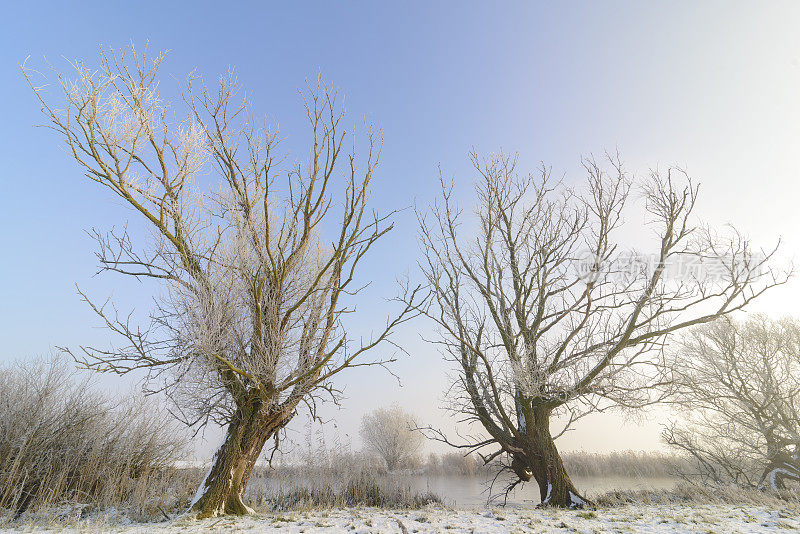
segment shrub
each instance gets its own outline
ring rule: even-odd
[[[174,462],[184,457],[184,441],[161,409],[142,398],[115,400],[92,389],[88,379],[79,380],[75,371],[61,359],[53,357],[29,362],[17,362],[0,367],[0,509],[11,510],[16,518],[24,512],[59,504],[86,504],[98,507],[133,504],[136,512],[146,514],[176,506],[188,488],[188,478],[183,488],[166,490],[178,478],[187,478],[188,473],[179,474]]]

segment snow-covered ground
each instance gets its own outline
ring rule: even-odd
[[[0,528],[0,532],[115,532],[134,533],[145,532],[190,534],[196,532],[273,532],[306,533],[331,532],[383,533],[444,532],[448,533],[517,532],[628,532],[635,533],[690,532],[712,532],[716,533],[749,532],[800,531],[800,512],[796,508],[777,510],[754,506],[716,505],[678,506],[628,505],[589,511],[568,511],[549,509],[532,509],[528,510],[495,508],[483,511],[455,509],[434,505],[418,510],[388,510],[362,507],[330,510],[317,510],[277,513],[262,513],[240,518],[219,518],[200,521],[184,518],[162,523],[123,523],[99,517],[64,527],[38,525],[11,530]]]

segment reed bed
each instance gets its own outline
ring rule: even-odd
[[[677,455],[626,450],[628,451],[615,451],[608,453],[593,453],[582,451],[566,452],[562,454],[562,459],[569,474],[574,477],[614,477],[637,478],[652,478],[673,477],[690,469],[691,463],[688,458]]]
[[[113,399],[94,390],[87,380],[79,380],[68,364],[57,357],[26,362],[16,362],[0,368],[0,512],[6,521],[36,516],[40,511],[49,517],[79,514],[84,516],[98,509],[110,508],[121,509],[132,519],[154,519],[180,508],[196,486],[196,473],[175,468],[176,462],[185,458],[185,439],[170,423],[168,416],[140,398]]]
[[[389,508],[417,509],[429,503],[441,503],[441,497],[428,491],[418,492],[394,473],[387,472],[385,463],[374,457],[338,444],[332,449],[325,446],[324,442],[318,442],[313,449],[309,440],[309,446],[293,461],[269,467],[265,465],[257,466],[248,485],[246,500],[252,506],[279,511],[313,508],[336,508],[356,506],[369,506]],[[408,467],[402,472],[409,473]],[[414,469],[419,472],[418,464]]]
[[[431,503],[441,503],[442,499],[430,491],[422,492],[415,491],[412,487],[384,474],[377,473],[367,468],[359,468],[339,474],[329,471],[312,473],[307,470],[303,472],[295,471],[291,474],[285,472],[269,473],[269,476],[258,476],[252,478],[248,487],[247,500],[250,505],[274,511],[281,511],[316,508],[338,508],[358,506],[365,506],[398,509],[416,509]]]
[[[673,489],[665,490],[615,490],[598,496],[594,502],[599,506],[640,505],[706,505],[717,504],[762,506],[778,509],[789,508],[800,511],[800,489],[796,484],[779,491],[775,491],[767,489],[745,488],[734,485],[721,485],[680,482]]]

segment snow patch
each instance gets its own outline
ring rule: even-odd
[[[211,474],[212,469],[214,464],[213,460],[209,465],[207,472],[197,490],[195,495],[189,505],[190,510],[199,500],[202,496],[208,480]]]
[[[194,497],[189,505],[187,512],[199,501],[203,494],[208,480],[211,474],[211,472],[219,454],[220,454],[221,450],[225,443],[224,438],[223,440],[217,448],[213,456],[208,468],[207,472],[199,486]]]
[[[782,474],[795,478],[797,477],[797,473],[791,471],[784,468],[777,468],[770,472],[769,478],[771,489],[778,489],[776,485],[777,483],[776,479],[777,475]]]
[[[546,504],[550,502],[551,495],[552,491],[552,485],[549,481],[548,483],[547,492],[545,498],[541,503]]]
[[[574,508],[577,507],[581,507],[585,505],[586,503],[582,498],[570,491],[569,490],[570,504],[571,502],[570,507]]]
[[[203,480],[197,488],[197,489],[192,500],[189,504],[189,509],[191,510],[193,506],[198,502],[203,495],[203,492],[206,488],[206,483],[211,475],[211,468],[215,467],[212,461],[208,466],[208,471],[206,471],[206,476],[203,477]]]
[[[522,410],[520,404],[520,396],[518,392],[516,395],[516,407],[518,423],[518,432],[524,435],[527,431],[527,424],[525,415]]]

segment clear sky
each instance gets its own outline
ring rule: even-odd
[[[98,44],[120,48],[131,40],[154,50],[171,50],[161,72],[181,79],[192,69],[211,79],[235,66],[258,111],[279,124],[288,148],[301,156],[309,138],[296,88],[320,72],[346,95],[350,121],[360,126],[366,116],[383,128],[383,160],[374,181],[374,204],[384,210],[429,204],[436,192],[436,164],[455,176],[458,197],[468,205],[472,180],[467,157],[468,149],[518,151],[523,170],[544,161],[569,179],[580,179],[580,156],[618,148],[629,169],[642,174],[650,167],[680,164],[703,185],[697,213],[712,224],[733,223],[765,246],[782,236],[784,258],[800,252],[798,201],[800,153],[800,2],[572,2],[568,3],[446,2],[297,2],[293,3],[149,2],[15,2],[4,6],[0,29],[0,343],[0,360],[44,354],[57,345],[101,344],[110,340],[75,293],[75,282],[97,299],[112,294],[121,302],[147,309],[153,288],[107,276],[92,278],[96,268],[92,242],[83,231],[123,224],[132,214],[79,174],[51,131],[34,127],[42,118],[17,65],[30,55],[31,65],[42,65],[44,57],[63,69],[63,58],[96,61]],[[447,370],[437,353],[418,338],[419,323],[402,331],[399,339],[411,352],[394,367],[404,387],[379,370],[359,370],[342,377],[348,397],[340,411],[328,410],[340,435],[354,436],[364,411],[397,401],[431,424],[447,424],[438,408]],[[361,308],[385,309],[379,298],[395,294],[394,275],[413,270],[417,255],[414,216],[405,211],[390,239],[378,248],[364,275],[375,280]],[[652,413],[639,426],[610,415],[587,420],[560,441],[562,449],[658,448],[659,414]],[[757,308],[773,314],[796,313],[799,287],[795,282],[763,300]],[[176,80],[163,76],[164,92],[174,91]]]

